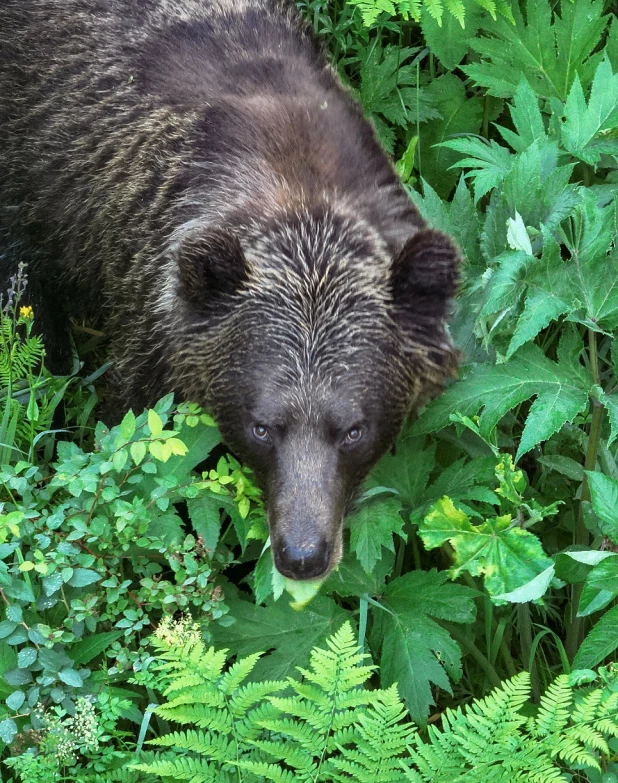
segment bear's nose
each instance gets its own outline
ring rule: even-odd
[[[274,547],[274,559],[276,568],[280,573],[289,578],[299,580],[313,579],[322,575],[328,570],[331,557],[331,548],[325,539],[319,539],[298,545],[292,541],[284,538]]]

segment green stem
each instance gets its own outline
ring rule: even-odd
[[[568,658],[572,662],[583,638],[583,619],[577,616],[583,585],[582,583],[571,586],[570,616],[567,626],[565,645]],[[604,408],[597,400],[592,399],[592,416],[584,464],[585,471],[591,471],[595,470],[601,436]],[[585,548],[590,546],[590,539],[584,516],[584,503],[589,502],[591,497],[587,474],[585,474],[582,484],[581,497],[574,535],[574,543]],[[589,329],[588,334],[590,366],[594,384],[599,386],[600,380],[596,332]]]
[[[522,660],[523,664],[528,668],[531,678],[532,691],[533,699],[537,704],[540,700],[540,691],[535,661],[531,660],[532,642],[532,626],[530,614],[530,609],[528,604],[518,604],[517,609],[521,644]]]
[[[441,620],[439,624],[445,628],[460,646],[474,658],[484,671],[493,687],[497,687],[501,685],[501,680],[495,669],[487,658],[476,646],[456,625]]]

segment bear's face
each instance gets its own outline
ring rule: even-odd
[[[264,493],[275,565],[282,574],[294,579],[313,579],[327,575],[341,557],[343,523],[363,478],[392,444],[404,420],[421,395],[444,379],[453,351],[443,329],[446,307],[457,280],[457,254],[450,240],[434,231],[419,231],[393,259],[359,232],[333,232],[333,226],[313,222],[249,242],[217,230],[186,244],[179,260],[179,293],[196,323],[189,331],[195,340],[183,351],[179,365],[187,395],[207,406],[216,418],[227,445],[254,470]]]

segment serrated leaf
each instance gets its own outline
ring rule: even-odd
[[[595,667],[618,648],[618,605],[609,610],[603,615],[585,638],[578,651],[573,662],[573,669],[590,669]]]
[[[464,58],[469,49],[469,39],[473,38],[479,28],[481,12],[479,5],[475,3],[468,3],[465,9],[465,30],[461,27],[461,23],[453,14],[447,14],[443,19],[441,24],[424,8],[421,14],[421,29],[428,47],[435,56],[439,58],[447,70],[454,70]]]
[[[70,686],[78,688],[83,685],[83,680],[80,674],[76,671],[72,669],[66,668],[58,672],[58,676],[61,681]]]
[[[20,709],[23,704],[25,700],[25,694],[19,690],[15,690],[6,700],[6,704],[11,710],[16,711]]]
[[[237,620],[226,628],[214,623],[210,629],[214,642],[219,647],[229,647],[238,655],[243,656],[271,649],[271,654],[260,659],[251,673],[251,681],[284,679],[288,676],[297,677],[296,667],[306,665],[311,649],[337,630],[349,615],[329,598],[319,596],[303,611],[295,611],[286,601],[268,602],[266,607],[257,606],[251,602],[240,599],[230,587],[225,589],[226,603],[230,609],[230,615]]]
[[[525,425],[517,454],[517,459],[542,441],[547,439],[586,408],[593,379],[547,359],[538,347],[528,344],[520,349],[511,360],[499,365],[477,364],[464,380],[452,385],[445,394],[431,405],[414,425],[413,431],[417,433],[427,433],[448,425],[450,414],[456,412],[469,416],[475,415],[481,411],[480,424],[482,433],[488,434],[508,411],[522,402],[536,396]]]
[[[579,77],[576,76],[565,106],[565,120],[561,127],[562,141],[565,149],[588,164],[594,165],[598,163],[602,152],[618,152],[618,142],[605,140],[600,135],[605,131],[614,128],[618,120],[618,74],[614,75],[609,60],[605,59],[599,65],[595,74],[588,103],[586,101]]]
[[[525,603],[538,600],[546,593],[554,577],[555,571],[554,565],[551,565],[542,572],[520,587],[507,593],[501,594],[494,597],[499,601],[505,601],[513,603]]]
[[[157,438],[161,435],[163,428],[163,423],[161,418],[158,413],[154,409],[149,409],[147,417],[147,422],[149,431],[152,437]]]
[[[432,506],[418,529],[426,549],[436,548],[448,541],[454,549],[454,563],[450,571],[452,578],[457,578],[464,570],[475,576],[484,576],[486,590],[498,602],[503,602],[498,597],[510,593],[527,584],[553,565],[552,561],[546,556],[537,537],[519,526],[510,515],[486,519],[482,524],[473,525],[466,513],[456,508],[450,498],[445,497]]]
[[[553,14],[548,0],[527,0],[525,20],[520,4],[513,4],[514,24],[502,18],[486,26],[492,37],[476,37],[470,44],[482,57],[481,62],[463,66],[464,72],[477,84],[486,88],[490,95],[511,99],[523,77],[527,79],[539,96],[546,98],[556,97],[565,101],[577,73],[583,84],[589,85],[599,57],[592,55],[605,29],[608,17],[603,17],[603,0],[581,0],[561,3],[561,17]]]
[[[382,688],[396,683],[414,721],[422,724],[426,722],[430,707],[434,702],[431,689],[432,683],[451,693],[450,678],[457,681],[461,675],[461,651],[448,632],[432,618],[444,619],[458,623],[472,623],[475,617],[474,591],[463,586],[448,583],[445,572],[414,571],[391,581],[380,602],[388,611],[375,610],[374,615],[376,626],[375,638],[383,637],[380,671]]]
[[[599,472],[586,471],[593,509],[599,518],[601,532],[618,543],[618,481]]]
[[[0,722],[0,738],[5,744],[9,745],[13,740],[17,734],[18,730],[17,726],[14,720],[10,719],[6,719]]]
[[[351,548],[355,553],[366,572],[370,573],[382,554],[382,547],[394,551],[393,533],[402,535],[404,522],[400,512],[402,508],[401,500],[395,497],[378,497],[364,502],[359,509],[350,516],[349,521],[351,536]]]
[[[584,584],[579,605],[578,616],[587,616],[606,607],[618,594],[618,557],[607,557],[596,565],[588,575]]]
[[[95,583],[103,578],[100,574],[90,569],[79,568],[75,568],[71,577],[67,583],[72,587],[83,587]]]
[[[442,198],[447,198],[458,179],[458,173],[450,167],[457,162],[461,156],[458,152],[443,145],[436,146],[457,134],[478,133],[482,121],[483,105],[478,97],[468,98],[463,80],[451,73],[446,73],[432,81],[426,91],[427,96],[433,101],[442,118],[424,123],[419,129],[420,133],[417,148],[417,168],[421,175]]]
[[[19,669],[27,669],[36,661],[37,657],[37,649],[33,647],[27,647],[20,650],[18,654],[17,661]]]
[[[548,326],[551,321],[556,320],[570,310],[569,305],[555,296],[550,295],[544,292],[539,292],[526,298],[524,309],[518,320],[506,353],[506,358],[510,359],[521,346],[534,339],[539,332]]]

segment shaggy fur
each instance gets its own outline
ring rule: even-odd
[[[30,276],[48,302],[37,307],[52,355],[62,360],[69,314],[97,318],[110,338],[115,371],[112,384],[117,411],[150,404],[168,390],[201,403],[214,413],[229,444],[254,466],[266,490],[275,552],[300,552],[290,576],[312,576],[333,566],[340,550],[341,520],[358,483],[393,440],[405,417],[424,395],[436,394],[453,365],[453,351],[443,326],[448,301],[457,283],[456,251],[448,238],[425,228],[357,106],[345,92],[294,8],[276,0],[3,0],[0,9],[0,225],[9,242],[30,264]],[[342,434],[362,422],[363,438],[356,448],[340,447]],[[252,426],[268,421],[270,444],[255,443]],[[306,567],[316,547],[323,555],[321,562]]]

